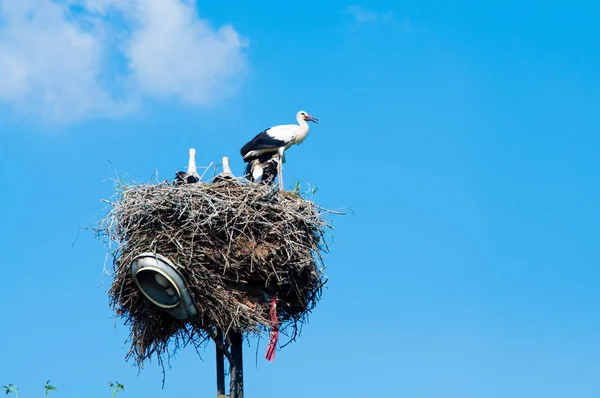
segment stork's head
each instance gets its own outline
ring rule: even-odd
[[[297,114],[297,119],[299,120],[301,119],[308,122],[309,121],[316,123],[319,123],[319,120],[317,118],[310,115],[307,112],[303,111],[299,111]]]

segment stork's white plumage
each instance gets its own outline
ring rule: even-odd
[[[195,153],[196,153],[194,148],[189,148],[189,154],[188,167],[187,172],[180,171],[176,173],[176,177],[174,183],[177,185],[189,184],[193,183],[197,183],[200,181],[200,177],[198,173],[197,174],[197,169],[195,159]]]
[[[248,175],[253,175],[253,168],[273,158],[270,156],[264,157],[268,155],[278,154],[277,169],[279,180],[279,186],[283,190],[282,164],[285,160],[285,151],[293,145],[299,144],[304,141],[309,130],[308,120],[318,124],[318,119],[310,115],[304,111],[299,111],[296,116],[298,124],[284,125],[275,126],[265,130],[257,135],[250,141],[241,148],[240,152],[245,162],[249,163],[248,168],[250,168]],[[259,162],[254,161],[259,160]]]
[[[227,157],[223,157],[222,160],[223,171],[221,174],[227,175],[233,177],[233,173],[231,171],[229,158]]]
[[[219,173],[213,180],[213,184],[214,183],[225,181],[232,181],[236,180],[230,168],[229,158],[227,157],[223,157],[222,160],[223,172]]]

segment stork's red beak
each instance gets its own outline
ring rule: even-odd
[[[315,123],[319,123],[319,119],[316,118],[310,115],[306,115],[308,116],[305,116],[305,120],[308,121],[310,121]]]

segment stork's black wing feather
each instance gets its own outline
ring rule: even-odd
[[[277,161],[273,159],[272,159],[265,164],[263,168],[263,174],[261,178],[261,183],[268,184],[266,185],[271,185],[275,180],[278,174],[277,165]]]
[[[259,156],[251,157],[246,160],[247,164],[245,169],[244,174],[248,180],[253,181],[254,181],[252,176],[253,168],[258,164],[262,164],[267,162],[272,159],[272,157],[276,154],[272,153],[268,153],[270,154],[266,154]]]
[[[212,183],[218,183],[226,181],[228,182],[232,182],[234,181],[234,177],[231,175],[224,173],[220,173],[220,174],[214,177]]]
[[[243,146],[240,151],[240,154],[244,157],[251,151],[256,150],[267,149],[271,149],[275,150],[286,145],[286,141],[279,140],[274,138],[266,132],[270,129],[267,129],[257,135]],[[243,159],[247,162],[256,159],[256,157],[251,157],[253,158]]]
[[[253,160],[248,163],[245,170],[245,174],[246,178],[250,181],[255,182],[253,175],[254,167],[261,167],[263,172],[260,178],[261,183],[270,184],[274,181],[278,174],[277,167],[277,163],[276,152],[267,154],[252,158]]]
[[[174,182],[175,185],[179,185],[197,183],[201,180],[199,178],[186,172],[178,171],[180,172],[176,172],[176,176]]]
[[[249,161],[246,166],[244,173],[244,175],[246,178],[248,180],[253,182],[254,180],[252,174],[253,162],[251,161]]]

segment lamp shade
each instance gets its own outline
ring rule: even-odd
[[[151,302],[179,320],[194,319],[197,315],[197,310],[188,291],[186,282],[182,275],[178,272],[177,267],[167,258],[161,255],[153,253],[144,253],[135,257],[132,262],[131,268],[132,276],[136,285],[143,295]]]

